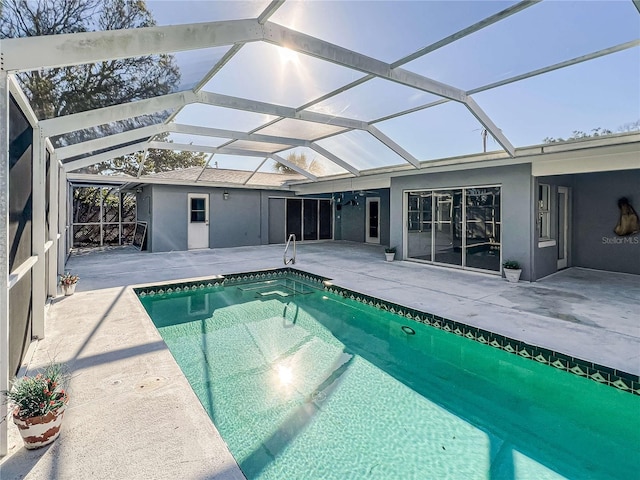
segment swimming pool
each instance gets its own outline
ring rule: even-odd
[[[468,479],[634,478],[640,456],[640,397],[532,361],[318,288],[316,284],[285,276],[266,280],[253,276],[231,282],[212,281],[209,285],[163,287],[140,299],[247,478],[267,479],[398,478]]]

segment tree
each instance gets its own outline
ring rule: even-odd
[[[287,156],[286,160],[291,163],[312,174],[319,175],[323,173],[324,169],[320,163],[314,159],[308,160],[304,153],[297,154],[294,151]],[[277,161],[273,167],[274,171],[284,174],[297,174],[295,170],[288,166]]]
[[[107,162],[98,163],[80,170],[81,173],[111,174],[118,173],[135,176],[140,172],[141,176],[146,174],[164,172],[197,166],[201,167],[205,164],[206,154],[186,151],[175,151],[156,149],[149,149],[146,155],[142,152],[137,152],[119,157]],[[155,140],[173,143],[167,139],[168,133],[164,133],[157,136]]]
[[[180,80],[179,69],[172,55],[163,54],[103,61],[97,63],[30,71],[17,75],[21,85],[39,119],[46,119],[167,94],[176,90]],[[2,0],[3,13],[0,22],[0,38],[9,38],[146,27],[155,25],[155,21],[143,0]],[[73,132],[51,139],[56,147],[68,145],[160,122],[168,117],[167,111]],[[190,166],[195,162],[202,165],[203,155],[162,150],[152,154],[154,158],[149,164],[176,167]],[[136,155],[118,158],[105,166],[95,167],[96,172],[109,172],[137,173],[138,167],[134,166]]]
[[[614,134],[614,131],[600,127],[591,130],[591,133],[586,133],[582,131],[576,130],[573,131],[571,136],[567,137],[566,139],[561,137],[545,137],[543,140],[544,143],[555,143],[588,138],[594,138]],[[615,133],[620,133],[631,132],[640,130],[640,120],[633,122],[629,122],[619,127],[618,128]]]

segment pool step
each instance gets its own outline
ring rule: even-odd
[[[243,285],[239,285],[237,288],[243,292],[254,293],[258,296],[263,297],[275,295],[282,297],[286,297],[312,293],[314,289],[306,285],[299,282],[283,281],[278,280]]]

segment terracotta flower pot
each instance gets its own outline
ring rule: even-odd
[[[62,422],[66,406],[66,399],[65,404],[57,409],[46,414],[47,415],[26,418],[18,416],[16,408],[13,413],[13,420],[19,430],[24,442],[25,448],[30,449],[36,449],[52,443],[59,436]]]

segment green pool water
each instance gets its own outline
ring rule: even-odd
[[[504,479],[638,479],[640,460],[640,398],[601,384],[322,291],[293,280],[279,280],[144,297],[140,299],[247,478],[252,479]],[[416,335],[403,333],[402,325],[410,325]]]

